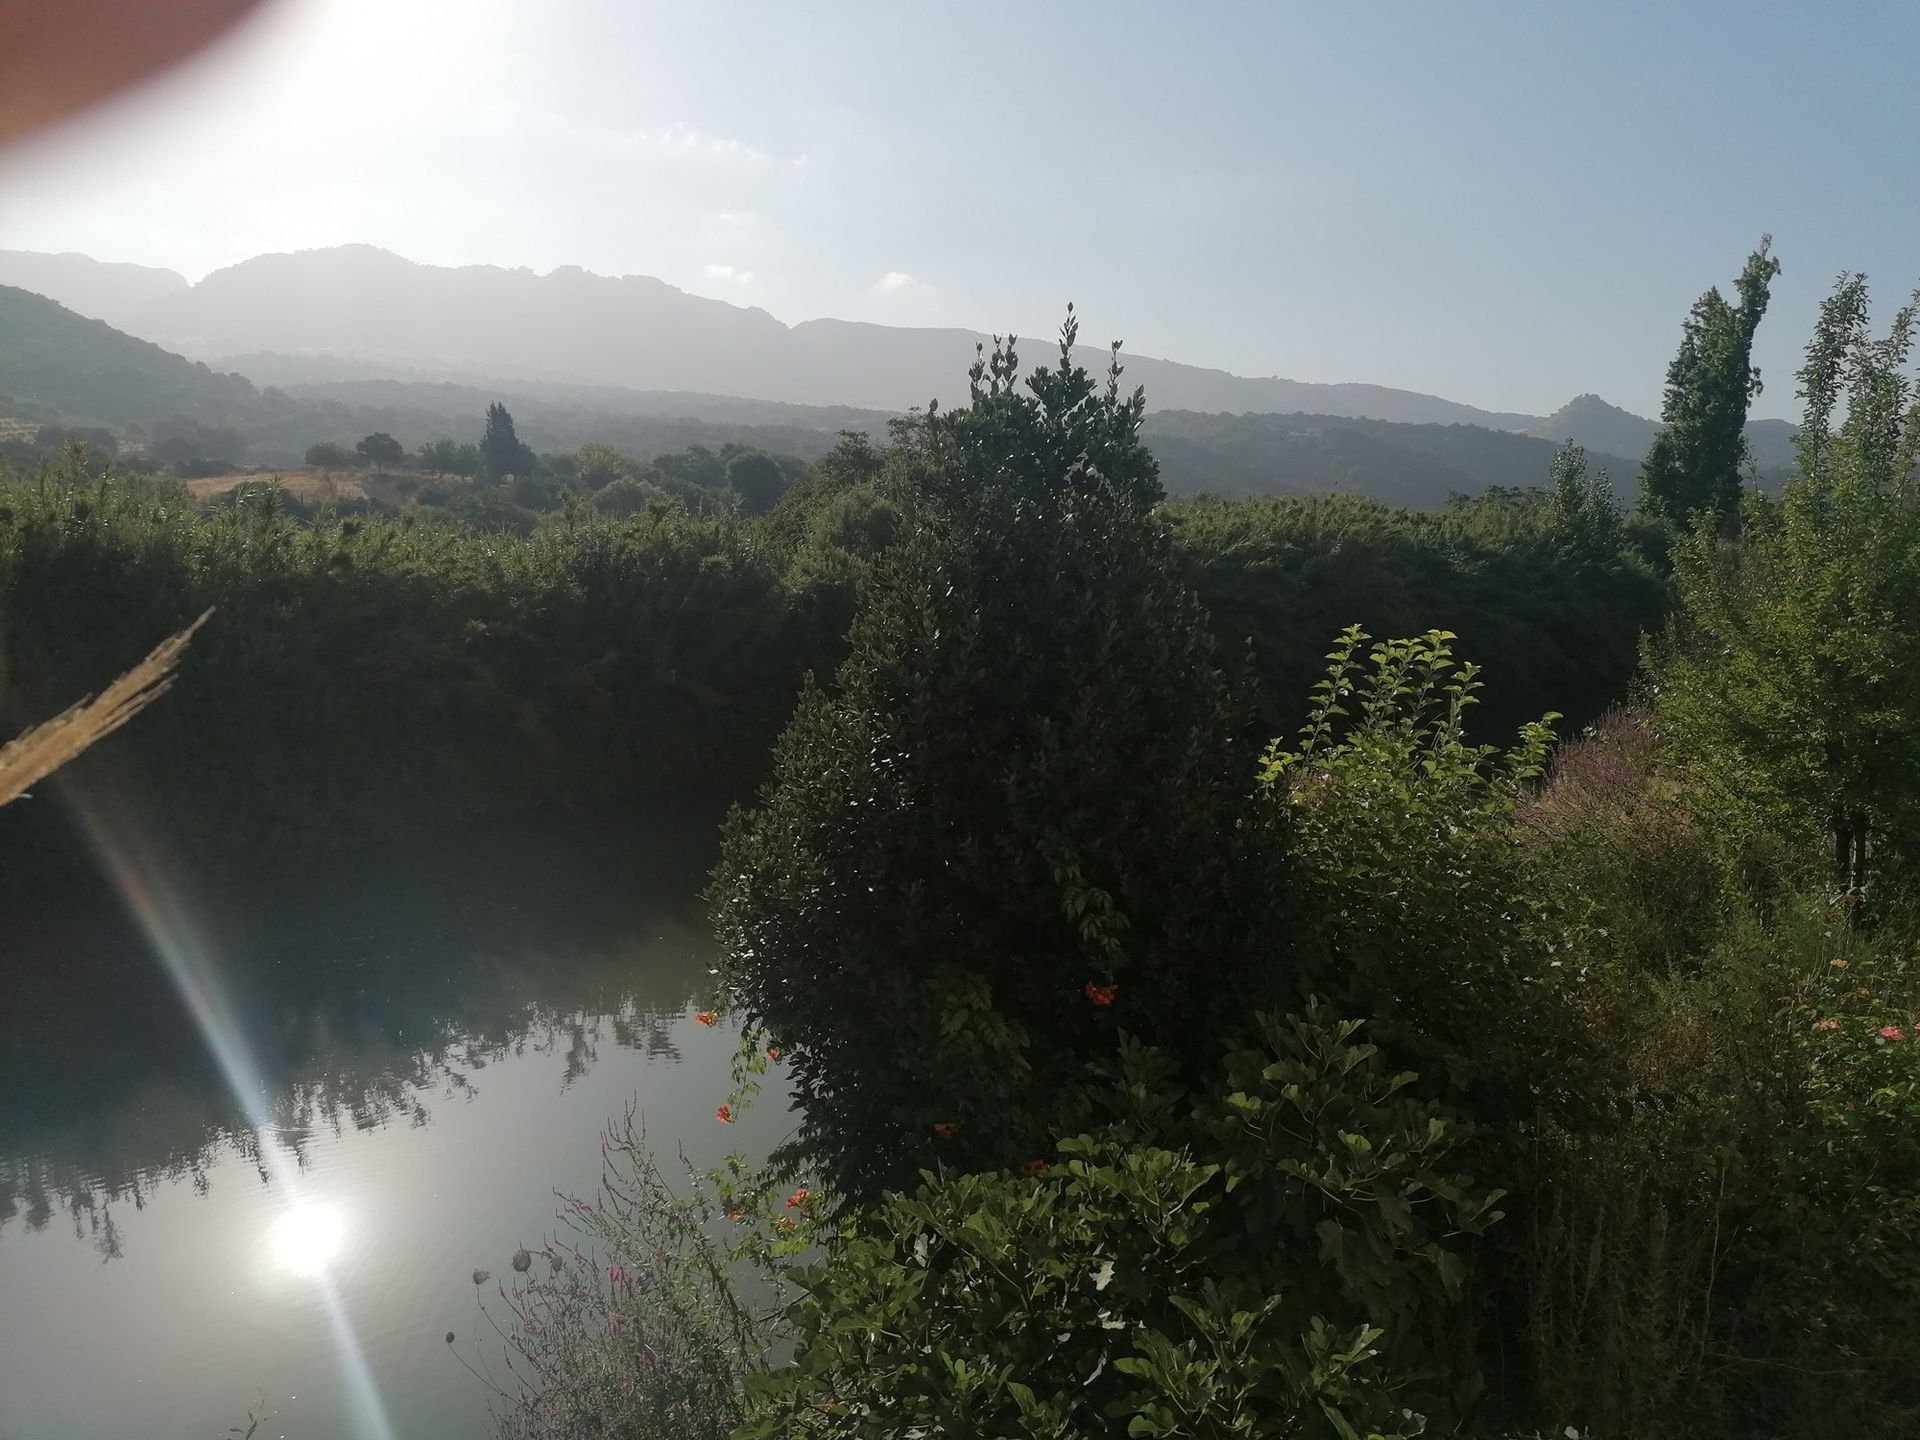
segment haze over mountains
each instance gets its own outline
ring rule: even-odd
[[[843,428],[883,433],[887,414],[965,399],[965,369],[984,334],[956,329],[908,329],[826,319],[787,325],[765,311],[693,295],[651,277],[422,265],[369,245],[254,257],[191,284],[172,270],[0,250],[0,282],[67,307],[57,315],[16,298],[0,308],[0,387],[30,411],[147,428],[184,419],[233,429],[256,462],[288,463],[316,438],[347,441],[378,427],[413,443],[465,431],[489,398],[507,398],[531,444],[561,448],[592,438],[635,448],[739,440],[803,456],[821,453]],[[1625,489],[1659,426],[1585,394],[1549,417],[1487,411],[1434,396],[1361,383],[1325,384],[1252,377],[1123,352],[1127,384],[1144,384],[1152,413],[1147,434],[1161,455],[1170,489],[1254,494],[1349,488],[1406,504],[1439,504],[1449,491],[1543,483],[1552,446],[1573,438]],[[1748,427],[1763,474],[1789,461],[1791,427],[1773,420]],[[1021,342],[1028,364],[1050,361],[1053,347],[1044,335]],[[1103,368],[1104,347],[1082,346],[1080,362]]]
[[[899,328],[827,319],[788,326],[762,310],[697,296],[646,276],[603,277],[569,266],[544,275],[490,266],[423,266],[370,245],[257,256],[190,285],[172,271],[0,251],[0,283],[28,289],[167,348],[225,368],[232,357],[255,353],[346,358],[369,366],[420,371],[423,379],[475,376],[595,383],[642,389],[697,391],[811,405],[845,405],[894,411],[964,397],[964,366],[984,332]],[[1468,423],[1524,431],[1540,417],[1492,412],[1430,396],[1365,384],[1319,384],[1254,377],[1128,354],[1128,377],[1145,385],[1154,408],[1224,411],[1305,412],[1419,423]],[[1032,359],[1046,356],[1048,336],[1025,342]],[[1100,346],[1087,346],[1084,361],[1100,363]]]

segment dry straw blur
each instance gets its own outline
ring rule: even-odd
[[[84,699],[52,719],[29,729],[0,749],[0,805],[8,804],[136,715],[172,687],[174,667],[192,637],[213,613],[210,609],[190,625],[161,643],[140,663],[117,678],[97,696]]]

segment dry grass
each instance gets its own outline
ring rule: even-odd
[[[270,473],[239,472],[186,481],[186,486],[196,499],[211,499],[248,482],[276,484],[292,496],[305,502],[354,500],[367,498],[361,479],[318,468],[306,468]]]
[[[213,612],[209,609],[185,629],[162,642],[145,659],[107,686],[98,696],[81,700],[59,715],[21,734],[0,750],[0,805],[6,805],[126,722],[167,691],[173,683],[173,668],[193,635]]]

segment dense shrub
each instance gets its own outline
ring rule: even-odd
[[[1143,403],[1062,360],[1016,391],[1010,348],[975,366],[972,406],[929,418],[890,450],[883,492],[913,519],[907,539],[877,559],[842,663],[829,687],[808,690],[774,751],[774,776],[758,803],[730,821],[711,890],[731,995],[787,1058],[806,1112],[798,1146],[841,1194],[866,1199],[944,1154],[965,1166],[1004,1163],[1031,1153],[1049,1129],[1055,1098],[1124,1026],[1199,1062],[1210,1059],[1216,1026],[1287,984],[1287,955],[1257,920],[1274,902],[1241,823],[1254,757],[1236,740],[1247,718],[1237,685],[1217,665],[1203,614],[1170,565],[1153,460],[1136,436]]]
[[[1446,632],[1371,645],[1356,626],[1337,641],[1296,749],[1271,748],[1262,777],[1269,807],[1287,816],[1287,851],[1303,929],[1317,938],[1312,966],[1316,983],[1336,989],[1339,1003],[1373,1017],[1377,1032],[1401,1058],[1473,1097],[1474,1113],[1504,1125],[1525,1124],[1536,1105],[1577,1082],[1577,1045],[1563,1001],[1577,963],[1578,917],[1547,897],[1519,842],[1517,816],[1544,764],[1551,735],[1544,720],[1532,722],[1509,752],[1468,742],[1463,725],[1481,684],[1475,666],[1455,666]],[[1566,1082],[1544,1083],[1536,1063],[1543,1046],[1560,1052]]]
[[[199,509],[175,489],[115,483],[89,488],[14,488],[0,510],[0,604],[8,663],[5,698],[14,724],[44,718],[142,655],[158,635],[214,608],[167,703],[75,765],[70,784],[117,795],[163,843],[226,859],[291,854],[536,805],[738,784],[755,774],[820,641],[749,534],[732,520],[695,520],[676,510],[626,523],[551,524],[519,540],[398,519],[320,514],[301,522],[278,490],[259,486],[220,508]],[[0,829],[13,861],[35,863],[58,815],[43,806]]]
[[[1057,1142],[1057,1153],[1006,1171],[928,1177],[914,1194],[891,1196],[839,1238],[826,1263],[794,1273],[805,1297],[792,1316],[799,1340],[793,1364],[772,1374],[746,1437],[966,1434],[1024,1437],[1299,1435],[1337,1437],[1419,1434],[1423,1407],[1452,1412],[1472,1382],[1446,1314],[1468,1283],[1460,1243],[1498,1218],[1497,1197],[1451,1169],[1457,1121],[1429,1102],[1415,1101],[1349,1023],[1312,1009],[1305,1018],[1261,1019],[1257,1043],[1231,1052],[1210,1088],[1186,1094],[1168,1057],[1122,1041],[1093,1129]]]
[[[1249,644],[1258,687],[1261,738],[1292,732],[1301,723],[1310,689],[1323,673],[1326,638],[1355,623],[1372,635],[1409,636],[1439,628],[1456,634],[1456,651],[1499,679],[1470,725],[1481,739],[1498,739],[1551,709],[1581,726],[1626,698],[1637,668],[1640,636],[1660,623],[1666,606],[1664,582],[1596,488],[1587,489],[1583,506],[1555,504],[1556,491],[1492,492],[1436,513],[1403,510],[1354,496],[1174,501],[1167,506],[1178,561],[1226,645]]]

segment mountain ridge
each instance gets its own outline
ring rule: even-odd
[[[762,309],[691,294],[653,276],[599,276],[573,265],[545,273],[487,265],[428,267],[368,244],[255,256],[155,296],[117,327],[200,360],[261,352],[354,359],[371,366],[431,370],[448,379],[481,373],[658,390],[683,389],[779,401],[897,410],[964,399],[965,369],[986,333],[962,328],[908,328],[826,317],[786,324]],[[1310,382],[1250,376],[1153,357],[1122,354],[1130,381],[1144,384],[1154,408],[1321,413],[1420,423],[1464,423],[1523,430],[1539,417],[1487,410],[1435,396],[1362,382]],[[69,275],[55,298],[86,314],[87,288]],[[0,283],[19,270],[28,252],[0,252]],[[1086,345],[1075,358],[1103,369],[1106,348]],[[1050,357],[1052,345],[1041,339],[1029,353]]]
[[[477,437],[487,404],[508,403],[526,443],[551,452],[598,439],[646,459],[693,445],[740,443],[805,459],[824,454],[847,429],[884,437],[893,411],[809,406],[735,397],[529,381],[459,382],[373,379],[257,387],[241,374],[222,374],[20,288],[0,289],[0,414],[42,424],[105,425],[125,438],[210,460],[293,464],[319,439],[349,446],[361,436],[382,429],[412,448],[442,437]],[[1142,436],[1159,458],[1168,493],[1287,494],[1344,491],[1423,508],[1438,508],[1456,491],[1544,482],[1553,445],[1543,440],[1471,425],[1421,425],[1309,414],[1239,416],[1165,410],[1150,413]]]

